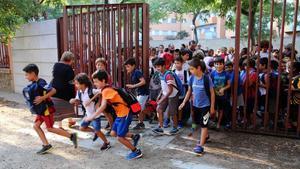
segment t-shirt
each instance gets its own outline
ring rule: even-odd
[[[128,115],[130,109],[126,106],[127,104],[121,97],[118,93],[118,92],[113,89],[108,87],[109,88],[105,88],[102,92],[102,98],[107,100],[110,103],[119,103],[111,106],[114,108],[114,109],[116,113],[117,117],[124,117]]]
[[[207,96],[204,84],[204,80],[203,76],[200,78],[194,76],[194,78],[190,78],[189,82],[189,86],[192,88],[193,100],[193,106],[197,107],[198,108],[202,108],[210,106],[210,103],[209,96]],[[210,77],[209,78],[209,87],[211,90],[214,86]]]
[[[227,85],[227,81],[231,79],[230,78],[229,74],[226,73],[226,71],[223,71],[220,73],[215,70],[213,72],[212,70],[211,76],[214,86],[215,92],[217,97],[221,98],[225,98],[226,97],[225,94],[226,93],[225,91],[223,96],[219,91],[219,90]]]
[[[47,84],[47,83],[44,79],[40,78],[39,78],[37,82],[38,87],[38,91],[37,92],[39,96],[42,96],[49,92],[53,89],[51,85]],[[48,108],[49,107],[53,106],[53,102],[52,102],[51,98],[47,98],[43,103],[47,104]],[[53,110],[55,110],[55,109],[46,109],[45,113],[44,111],[44,116],[46,116],[50,114],[50,113],[54,113],[54,111]],[[52,110],[53,111],[49,111],[50,110]],[[34,83],[33,81],[32,83]]]
[[[184,70],[179,70],[181,71],[175,70],[175,73],[181,81],[184,87],[184,92],[183,96],[180,96],[180,98],[184,97],[186,92],[187,92],[189,78],[189,74],[188,71]],[[187,73],[184,73],[185,72]]]
[[[70,99],[75,97],[75,87],[74,85],[70,83],[74,78],[75,77],[74,72],[71,66],[63,63],[57,62],[59,63],[55,63],[53,67],[53,73],[52,71],[53,78],[51,82],[52,87],[56,89],[56,94],[52,97],[55,97],[60,98],[64,100],[69,101]]]
[[[160,76],[161,83],[162,93],[165,97],[167,95],[169,88],[168,90],[168,85],[172,85],[173,89],[172,93],[170,94],[169,98],[175,97],[178,93],[178,90],[174,87],[178,87],[177,86],[175,79],[171,73],[167,74],[165,78],[165,73],[168,73],[166,71],[163,75],[162,73]]]
[[[136,69],[132,72],[131,76],[131,80],[132,84],[136,84],[140,82],[140,78],[143,78],[143,74],[140,70]],[[149,90],[146,84],[142,86],[136,88],[137,95],[149,95]]]
[[[85,108],[87,117],[88,117],[92,116],[96,109],[95,104],[95,102],[91,102],[88,106],[84,106],[90,101],[89,92],[88,94],[88,89],[87,87],[84,91],[78,91],[76,95],[76,99],[79,100],[80,100],[79,96],[79,92],[81,93],[81,98],[82,104],[84,107]],[[97,89],[92,89],[93,94],[95,95],[99,92],[101,91]],[[100,116],[99,114],[98,118]]]

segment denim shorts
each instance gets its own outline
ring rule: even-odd
[[[97,118],[93,120],[88,122],[82,121],[81,123],[81,127],[84,127],[85,128],[90,126],[91,124],[95,132],[97,132],[101,130],[101,120],[99,116],[98,118]]]

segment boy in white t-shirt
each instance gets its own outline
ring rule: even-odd
[[[183,70],[183,65],[184,61],[182,57],[178,56],[180,57],[175,58],[174,65],[175,65],[175,69],[173,72],[178,76],[182,83],[184,87],[184,94],[180,96],[179,97],[179,105],[181,104],[184,98],[186,92],[188,88],[189,75],[189,71],[184,69]],[[178,112],[178,127],[179,129],[183,127],[183,123],[188,120],[190,113],[190,104],[186,104],[182,110]],[[184,119],[183,117],[184,115]]]
[[[85,116],[89,117],[93,115],[93,114],[96,110],[96,101],[90,101],[93,97],[99,93],[99,90],[95,89],[93,89],[91,82],[86,73],[79,73],[75,78],[75,85],[78,90],[77,95],[76,93],[76,98],[71,99],[70,102],[72,104],[77,104],[77,105],[81,104],[82,107],[84,112],[85,112]],[[105,136],[101,131],[101,120],[99,115],[98,117],[93,120],[88,122],[84,121],[82,121],[80,128],[81,131],[92,132],[93,132],[104,142],[100,149],[101,151],[111,148],[109,141],[107,140]],[[90,128],[90,122],[93,128]]]

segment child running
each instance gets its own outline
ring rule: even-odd
[[[96,102],[94,101],[93,100],[90,104],[89,102],[93,97],[93,96],[98,94],[99,90],[93,89],[91,82],[86,73],[79,73],[75,78],[75,85],[78,90],[76,97],[76,98],[71,99],[70,102],[72,104],[81,104],[81,106],[83,106],[85,112],[85,116],[88,117],[92,116],[95,111],[96,107]],[[110,144],[103,133],[101,131],[101,122],[100,115],[97,115],[94,120],[88,122],[84,121],[82,121],[80,128],[81,131],[92,132],[94,132],[98,137],[102,139],[103,143],[103,144],[100,149],[101,151],[103,150],[107,150],[111,148]],[[92,123],[93,128],[89,127],[90,123]]]
[[[53,127],[54,123],[54,117],[55,109],[52,102],[50,98],[52,96],[56,93],[56,90],[48,85],[46,81],[38,76],[39,72],[37,65],[33,64],[28,64],[23,70],[25,73],[25,78],[32,83],[24,89],[23,93],[27,103],[30,108],[30,111],[34,114],[36,114],[36,116],[33,128],[34,128],[39,137],[42,142],[42,149],[37,152],[37,154],[44,154],[48,152],[52,149],[52,145],[48,141],[43,130],[42,131],[41,125],[45,122],[48,133],[49,132],[69,138],[73,143],[75,148],[77,148],[77,134],[75,133],[70,134],[66,131],[62,129]]]
[[[92,75],[94,84],[97,88],[101,90],[102,98],[100,107],[91,116],[83,118],[86,122],[94,120],[98,116],[105,110],[108,104],[111,104],[116,113],[117,117],[112,127],[111,136],[115,137],[117,136],[119,142],[131,150],[131,153],[127,155],[127,159],[130,160],[139,158],[143,156],[141,150],[136,148],[137,145],[140,138],[140,134],[133,134],[129,132],[129,127],[132,121],[132,114],[127,104],[122,98],[118,92],[111,87],[108,86],[108,76],[106,72],[101,70],[98,70]],[[133,144],[127,139],[130,138],[133,140]]]
[[[208,132],[208,128],[207,128],[210,115],[215,113],[215,108],[214,110],[215,102],[215,97],[212,80],[209,76],[204,73],[206,69],[205,63],[204,62],[199,60],[200,59],[193,59],[189,64],[190,66],[191,78],[190,78],[188,90],[183,102],[179,107],[179,110],[182,110],[185,105],[189,100],[190,99],[192,94],[193,94],[193,107],[194,117],[196,124],[200,124],[201,128],[201,138],[198,143],[194,149],[195,154],[196,153],[201,153],[205,152],[203,147],[206,141],[209,137]]]

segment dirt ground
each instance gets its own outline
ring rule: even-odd
[[[123,168],[121,169],[162,168],[201,169],[224,168],[284,168],[300,168],[300,140],[258,135],[254,135],[232,132],[223,132],[209,131],[211,140],[205,147],[206,153],[200,157],[195,155],[192,150],[197,140],[186,137],[189,129],[184,129],[178,136],[164,136],[160,137],[154,136],[151,132],[151,126],[148,124],[146,130],[142,132],[142,138],[139,146],[145,155],[142,159],[130,161],[125,160],[125,157],[128,152],[124,147],[117,142],[115,138],[107,137],[111,142],[113,147],[108,151],[102,152],[99,149],[101,143],[99,140],[95,144],[91,140],[92,134],[87,133],[83,133],[73,129],[67,129],[78,132],[79,138],[79,148],[75,150],[69,140],[49,133],[46,134],[50,143],[55,147],[52,151],[45,155],[37,155],[35,152],[41,148],[41,141],[39,140],[32,127],[33,116],[26,109],[25,105],[0,99],[0,169],[21,168],[32,169],[39,168],[44,168],[48,169],[57,168],[70,168],[74,169],[81,168],[87,169],[91,168],[116,169]]]

